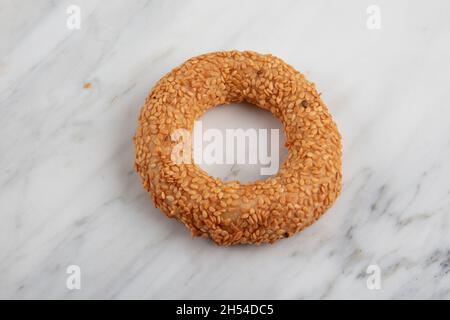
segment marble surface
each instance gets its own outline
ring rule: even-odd
[[[359,299],[450,298],[450,100],[449,96],[450,52],[449,1],[313,1],[100,1],[0,0],[0,298],[126,299],[192,298]],[[148,91],[161,76],[190,57],[209,51],[247,49],[278,55],[316,83],[343,135],[343,192],[333,207],[315,224],[294,237],[265,246],[219,247],[204,239],[192,238],[183,225],[166,217],[154,208],[133,168],[134,155],[131,141],[136,125],[138,113]],[[204,116],[208,125],[235,124],[275,127],[279,124],[262,115],[261,122],[254,121],[254,112],[242,108],[228,112],[214,111]],[[81,29],[67,29],[67,7],[74,4],[81,8]],[[66,286],[70,264],[81,268],[81,290],[69,290]],[[373,291],[367,284],[369,265],[379,266],[382,288]],[[380,10],[381,29],[368,28],[372,4]],[[217,173],[250,180],[253,174],[235,167]]]

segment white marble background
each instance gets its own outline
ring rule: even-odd
[[[182,1],[101,1],[0,0],[0,298],[97,298],[192,298],[207,299],[274,298],[278,299],[353,298],[429,298],[450,299],[450,109],[449,86],[450,64],[450,2],[446,1]],[[151,203],[133,170],[134,153],[131,141],[140,107],[148,91],[163,74],[192,56],[206,52],[230,49],[248,49],[277,55],[304,73],[316,83],[337,122],[343,136],[343,155],[344,185],[342,194],[333,207],[316,224],[294,237],[264,246],[219,247],[204,239],[193,238],[181,224],[162,215]],[[81,290],[68,290],[66,268],[74,263],[82,268]],[[66,28],[67,8],[71,3],[80,6],[82,19],[80,31]],[[368,265],[378,265],[381,270],[381,290],[369,290],[366,285]],[[381,9],[381,30],[368,30],[366,8],[374,4]],[[209,124],[228,122],[232,125],[240,112],[208,114]],[[82,88],[85,83],[92,83],[91,89]]]

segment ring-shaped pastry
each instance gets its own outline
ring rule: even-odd
[[[270,243],[278,239],[290,236],[316,221],[334,202],[341,190],[341,137],[335,124],[313,83],[307,81],[303,75],[277,57],[250,52],[229,51],[205,54],[190,59],[163,77],[150,92],[141,111],[137,130],[134,139],[136,156],[135,165],[144,186],[149,192],[155,204],[169,217],[178,219],[190,229],[193,235],[210,237],[216,243],[222,245],[258,243]],[[177,142],[170,136],[180,128],[192,131],[195,120],[210,108],[218,105],[245,101],[270,111],[284,124],[288,156],[277,174],[267,179],[244,184],[237,181],[224,181],[210,176],[194,163],[175,163],[171,156]]]

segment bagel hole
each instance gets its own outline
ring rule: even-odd
[[[288,151],[284,145],[285,139],[283,124],[268,111],[247,103],[234,103],[236,104],[221,105],[210,109],[195,122],[193,136],[193,148],[197,165],[211,176],[227,181],[239,181],[243,183],[247,183],[259,180],[264,180],[276,174],[288,155]]]

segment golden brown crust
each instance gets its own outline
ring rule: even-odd
[[[341,137],[333,120],[312,83],[308,82],[303,75],[277,57],[250,52],[229,51],[205,54],[190,59],[163,77],[156,85],[147,98],[140,114],[138,127],[134,139],[136,154],[136,168],[140,175],[144,186],[149,192],[154,202],[168,217],[176,218],[185,224],[195,236],[206,236],[221,245],[271,242],[291,235],[313,223],[333,204],[341,189]],[[272,112],[284,125],[288,157],[276,175],[265,180],[243,184],[237,181],[225,182],[210,176],[194,164],[174,164],[171,160],[171,151],[176,142],[171,142],[170,135],[174,130],[184,128],[192,131],[194,120],[215,105],[246,101]]]

